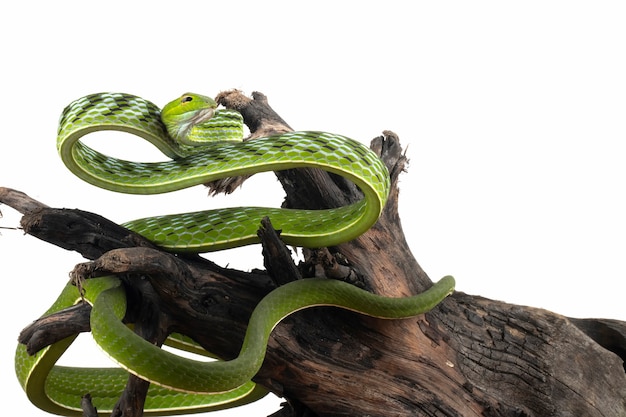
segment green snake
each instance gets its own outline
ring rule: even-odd
[[[80,98],[65,108],[60,118],[57,147],[62,160],[72,173],[93,185],[118,192],[141,194],[165,193],[227,177],[303,167],[320,168],[347,178],[358,186],[364,196],[360,201],[346,206],[322,210],[298,210],[277,208],[241,207],[145,218],[128,222],[124,226],[144,236],[166,250],[177,252],[205,252],[240,246],[258,242],[257,230],[263,217],[268,216],[286,244],[313,248],[336,245],[355,238],[369,229],[378,219],[386,202],[390,186],[389,173],[378,156],[361,143],[339,135],[322,132],[292,132],[243,142],[243,118],[236,110],[217,109],[217,103],[209,97],[188,93],[169,103],[162,110],[143,98],[121,93],[99,93]],[[31,401],[40,408],[59,415],[82,415],[79,398],[89,391],[100,415],[108,414],[123,391],[128,371],[151,382],[145,409],[145,415],[167,415],[201,412],[245,404],[264,396],[267,392],[250,381],[262,365],[270,332],[285,317],[301,309],[317,306],[336,306],[370,316],[389,319],[410,317],[429,311],[454,290],[454,279],[447,275],[425,292],[411,297],[393,298],[379,296],[340,281],[319,278],[298,280],[279,287],[266,296],[253,311],[239,356],[231,361],[196,361],[167,352],[143,340],[122,323],[126,307],[124,288],[117,277],[109,276],[86,280],[84,298],[93,305],[90,322],[93,339],[122,368],[74,368],[54,365],[74,339],[65,339],[29,357],[23,345],[18,346],[15,361],[18,378]],[[105,155],[85,145],[80,139],[89,133],[103,130],[116,130],[132,133],[150,142],[169,158],[162,162],[132,162]],[[75,286],[68,284],[52,307],[44,315],[59,311],[80,301],[81,296]],[[202,349],[183,336],[170,339],[178,348],[203,353]]]

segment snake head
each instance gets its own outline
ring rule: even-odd
[[[197,125],[207,121],[213,117],[217,104],[212,98],[194,93],[185,93],[180,97],[170,102],[164,106],[161,112],[161,118],[167,129],[169,135],[176,141],[183,144],[192,145],[197,145],[197,143],[189,139],[189,135],[192,129]]]

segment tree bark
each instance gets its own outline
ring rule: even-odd
[[[624,417],[626,413],[626,323],[612,320],[572,319],[544,310],[499,302],[456,291],[431,312],[405,320],[381,320],[330,307],[309,309],[291,315],[275,328],[269,343],[266,359],[255,380],[287,400],[280,416],[581,416]],[[404,171],[406,160],[396,134],[387,131],[372,141],[371,147],[388,166],[392,181],[392,192],[381,218],[369,231],[354,240],[334,247],[303,251],[305,260],[297,265],[267,218],[259,230],[266,269],[246,272],[223,268],[200,256],[172,256],[137,235],[93,213],[50,208],[14,190],[0,188],[0,201],[22,212],[24,232],[64,248],[81,252],[90,261],[76,266],[73,273],[81,278],[117,272],[123,278],[130,298],[126,320],[134,322],[141,335],[159,345],[172,330],[189,335],[212,352],[226,359],[237,356],[250,314],[257,303],[274,288],[292,280],[314,276],[346,280],[373,292],[396,297],[416,294],[433,285],[407,246],[398,214],[398,176]],[[286,192],[284,207],[317,209],[345,204],[360,198],[359,189],[342,178],[313,168],[276,172]],[[241,112],[253,138],[292,130],[270,107],[265,96],[255,92],[250,99],[237,91],[226,91],[217,97],[218,103]],[[23,331],[20,339],[33,353],[52,342],[61,333],[44,320],[36,322]],[[119,405],[125,416],[140,415],[147,384],[132,377]],[[58,319],[52,326],[61,325],[69,333],[89,330],[84,311],[73,311]],[[208,184],[212,193],[233,191],[246,178],[236,178]]]

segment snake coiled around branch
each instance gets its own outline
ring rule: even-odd
[[[377,155],[361,143],[343,136],[324,132],[291,132],[243,142],[243,121],[240,114],[232,110],[218,109],[214,100],[197,94],[188,93],[169,103],[161,110],[151,102],[136,96],[120,93],[99,93],[80,98],[66,107],[60,118],[57,146],[61,158],[69,170],[80,178],[98,187],[123,193],[144,194],[165,193],[227,177],[305,167],[319,168],[344,177],[358,186],[363,195],[362,199],[346,206],[322,210],[300,210],[258,207],[240,207],[153,217],[129,221],[123,225],[168,251],[199,253],[258,243],[257,231],[263,217],[268,216],[286,244],[313,248],[337,245],[360,236],[376,222],[385,205],[390,187],[390,178],[385,166]],[[250,381],[262,364],[269,335],[278,322],[295,311],[316,306],[335,306],[376,317],[391,319],[413,316],[430,310],[454,290],[454,278],[445,277],[424,293],[404,298],[391,298],[375,295],[343,282],[326,279],[303,279],[277,288],[261,301],[252,314],[240,355],[232,361],[198,362],[168,353],[138,337],[122,323],[126,304],[124,289],[117,277],[107,276],[85,282],[86,293],[81,295],[74,286],[68,284],[57,301],[45,314],[51,314],[85,299],[92,304],[91,329],[95,340],[123,369],[80,369],[54,366],[72,340],[61,341],[29,357],[21,345],[16,352],[16,372],[31,401],[43,410],[63,415],[81,415],[80,397],[85,390],[89,391],[100,413],[110,412],[123,388],[127,371],[153,383],[145,405],[145,415],[163,415],[198,412],[240,405],[257,399],[266,392]],[[162,162],[134,162],[107,156],[85,145],[80,139],[89,133],[108,130],[128,132],[149,141],[170,159]]]

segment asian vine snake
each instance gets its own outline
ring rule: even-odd
[[[128,222],[124,226],[141,234],[167,250],[205,252],[255,243],[261,217],[269,216],[287,244],[309,247],[331,246],[353,239],[366,231],[378,218],[385,204],[390,186],[387,170],[379,158],[364,145],[343,136],[320,132],[294,132],[244,142],[242,116],[235,111],[218,110],[214,99],[189,93],[166,105],[162,111],[149,101],[127,94],[102,92],[73,101],[61,114],[57,146],[63,162],[75,175],[96,186],[119,192],[143,194],[168,192],[225,177],[301,167],[321,168],[350,179],[361,189],[364,199],[344,207],[322,210],[291,210],[271,208],[244,207],[148,218]],[[413,316],[430,310],[454,290],[454,279],[448,275],[420,295],[403,298],[391,298],[375,295],[339,281],[323,279],[305,279],[281,286],[266,296],[253,311],[239,357],[231,361],[198,362],[166,352],[138,337],[121,322],[126,309],[124,290],[115,276],[87,280],[85,298],[92,304],[91,327],[94,340],[123,368],[89,369],[54,366],[74,338],[62,341],[30,357],[21,345],[16,351],[16,369],[19,379],[32,402],[43,410],[62,415],[81,415],[80,397],[89,391],[100,414],[109,412],[123,389],[127,371],[153,382],[145,407],[145,415],[167,415],[198,412],[231,407],[255,400],[266,393],[250,381],[262,364],[269,335],[278,322],[295,311],[315,306],[336,306],[379,318],[399,318]],[[131,162],[101,154],[80,141],[85,134],[101,130],[120,130],[140,136],[153,144],[171,159],[159,163]],[[45,315],[67,307],[81,300],[77,289],[69,284]]]

